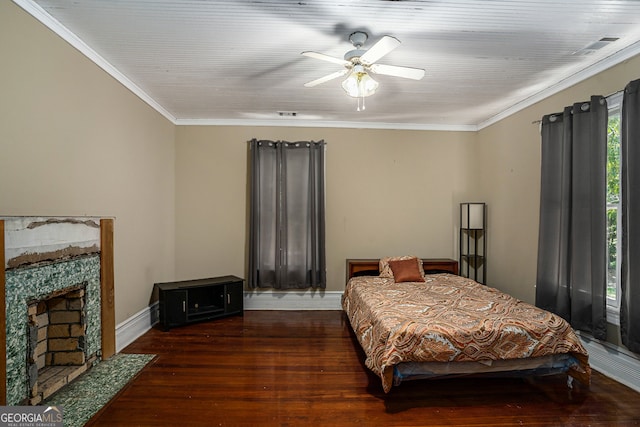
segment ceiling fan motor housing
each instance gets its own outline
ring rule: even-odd
[[[367,51],[365,50],[360,49],[357,49],[349,51],[344,55],[344,59],[353,63],[359,63],[359,58]]]
[[[368,39],[368,34],[365,32],[358,31],[351,33],[349,37],[350,42],[358,49],[363,46],[367,39]]]

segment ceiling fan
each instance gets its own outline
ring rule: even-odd
[[[377,82],[370,77],[369,73],[419,80],[423,78],[425,73],[423,69],[390,65],[377,64],[376,62],[396,48],[402,43],[397,38],[386,35],[367,50],[361,48],[368,38],[368,33],[357,31],[350,34],[349,39],[355,49],[347,52],[342,59],[311,51],[302,52],[302,55],[342,65],[344,69],[330,74],[304,84],[305,87],[312,87],[349,74],[348,78],[342,82],[342,86],[349,96],[361,99],[374,94],[378,86]],[[360,102],[357,109],[360,110]]]

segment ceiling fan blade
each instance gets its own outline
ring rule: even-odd
[[[416,80],[419,80],[423,78],[425,74],[425,70],[416,68],[396,66],[379,64],[374,64],[368,67],[370,71],[376,74],[386,75],[405,78]]]
[[[334,63],[341,65],[346,66],[351,64],[352,63],[343,59],[337,58],[316,52],[310,51],[306,51],[301,53],[303,55],[309,57],[326,61]]]
[[[389,53],[400,45],[402,43],[394,37],[390,36],[383,36],[382,38],[363,54],[360,58],[360,62],[365,65],[371,65],[384,56]]]
[[[343,69],[345,70],[338,71],[315,80],[309,82],[304,84],[305,87],[313,87],[315,86],[326,82],[342,76],[346,74],[351,70],[347,69]]]

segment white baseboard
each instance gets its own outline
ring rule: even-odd
[[[589,354],[589,362],[592,368],[605,375],[639,392],[640,392],[640,356],[635,354],[624,348],[605,342],[596,339],[580,331],[579,335],[585,347]]]
[[[341,301],[343,292],[339,291],[270,291],[259,291],[245,292],[244,297],[244,310],[342,310]]]
[[[298,292],[292,291],[287,292],[267,291],[259,292],[244,292],[244,310],[342,310],[341,301],[342,291],[302,291]],[[116,326],[116,352],[119,352],[153,327],[158,321],[158,303],[156,302]]]
[[[128,319],[116,326],[116,352],[119,352],[149,330],[158,322],[158,304],[157,302],[138,312]]]

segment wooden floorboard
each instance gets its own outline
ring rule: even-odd
[[[364,356],[344,314],[339,311],[247,311],[242,315],[176,328],[167,332],[155,327],[125,349],[126,353],[153,353],[159,356],[148,366],[87,425],[97,426],[237,426],[252,425],[297,426],[301,425],[328,426],[452,426],[625,426],[640,425],[640,394],[596,372],[590,390],[576,385],[571,391],[567,386],[565,375],[532,379],[471,379],[423,380],[403,383],[385,394],[382,389],[380,379],[364,366]]]

